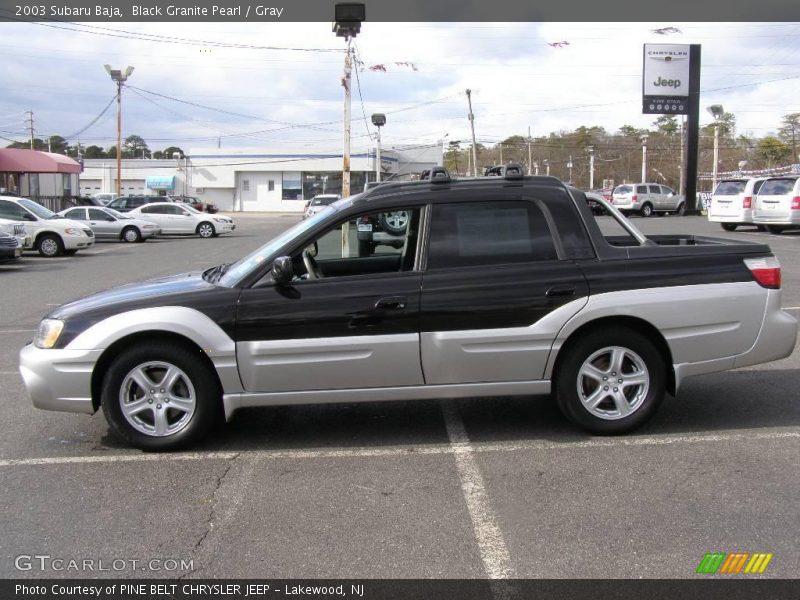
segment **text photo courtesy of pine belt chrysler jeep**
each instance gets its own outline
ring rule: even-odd
[[[147,450],[173,450],[201,439],[215,422],[231,417],[241,407],[368,401],[553,394],[566,417],[589,432],[619,435],[639,427],[653,415],[667,392],[675,395],[686,377],[781,359],[793,352],[798,322],[781,309],[781,269],[766,244],[688,235],[644,236],[608,202],[605,207],[626,235],[604,236],[582,193],[551,177],[523,176],[520,169],[498,177],[455,179],[438,167],[427,181],[385,183],[336,203],[297,224],[235,263],[119,287],[56,308],[42,321],[34,341],[20,351],[20,370],[33,405],[43,409],[88,413],[102,409],[113,431],[131,445]],[[364,251],[359,224],[381,222],[381,215],[405,213],[404,230],[378,251]]]

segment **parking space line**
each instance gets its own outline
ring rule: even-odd
[[[303,459],[405,457],[457,454],[471,454],[501,452],[538,451],[623,447],[652,446],[764,440],[800,440],[800,431],[773,432],[742,434],[715,434],[614,438],[591,438],[584,440],[559,442],[532,440],[517,442],[501,442],[473,443],[468,440],[451,442],[447,444],[434,444],[422,446],[361,447],[342,449],[310,450],[268,450],[214,451],[160,454],[117,454],[6,459],[0,459],[0,467],[13,467],[82,464],[98,464],[124,462],[217,460],[228,460],[237,456],[244,458],[251,456],[266,460]],[[453,435],[458,434],[458,429],[453,428]],[[463,432],[463,423],[459,427]]]
[[[796,311],[800,310],[800,306],[796,306],[794,307],[782,307],[782,310],[795,311]]]
[[[474,533],[478,544],[485,571],[489,579],[507,579],[514,576],[509,553],[502,532],[497,524],[494,514],[490,506],[484,482],[461,417],[452,403],[445,403],[442,407],[445,424],[457,467],[463,493],[473,526]]]

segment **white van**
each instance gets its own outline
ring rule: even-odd
[[[761,187],[756,198],[753,219],[754,223],[765,226],[770,233],[780,233],[786,229],[795,228],[800,228],[800,176],[781,176],[768,178]]]
[[[725,231],[733,231],[740,225],[753,224],[754,198],[767,178],[733,178],[720,181],[713,192],[708,212],[708,221],[713,222],[718,222]]]

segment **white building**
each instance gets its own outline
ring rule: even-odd
[[[306,201],[315,195],[325,193],[341,193],[342,155],[331,154],[296,153],[283,150],[198,148],[190,150],[188,156],[173,160],[126,159],[122,161],[121,178],[123,194],[172,194],[196,196],[205,202],[216,204],[221,211],[261,211],[294,212],[302,211]],[[392,147],[381,150],[382,178],[411,173],[442,164],[442,145],[437,144],[411,147]],[[116,191],[117,164],[115,159],[86,159],[80,181],[81,193],[85,195]],[[351,193],[362,191],[365,182],[375,180],[376,158],[374,152],[351,155]]]

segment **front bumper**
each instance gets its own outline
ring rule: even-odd
[[[161,234],[161,228],[156,228],[154,229],[141,229],[142,239],[148,239],[153,238]]]
[[[65,250],[86,249],[94,245],[95,239],[94,237],[82,236],[75,236],[63,235],[62,238]]]
[[[221,223],[218,222],[214,225],[218,234],[231,233],[235,230],[235,223]]]
[[[94,367],[103,350],[40,349],[30,343],[20,350],[20,370],[28,396],[35,407],[46,410],[73,412],[91,414],[95,412],[91,396],[91,378]]]

